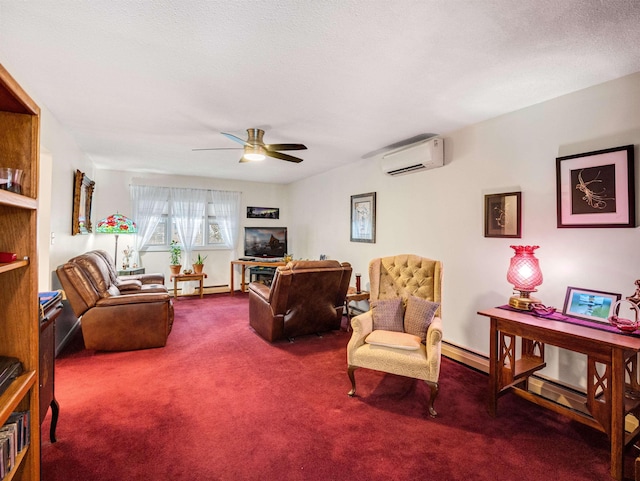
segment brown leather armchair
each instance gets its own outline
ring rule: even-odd
[[[252,282],[249,286],[249,310],[250,324],[260,336],[271,342],[279,339],[288,338],[331,330],[335,330],[340,328],[345,298],[349,285],[352,269],[349,263],[340,263],[334,260],[323,261],[293,261],[277,269],[270,288],[260,283]]]
[[[115,351],[143,349],[164,346],[171,330],[174,317],[173,305],[164,283],[164,276],[159,274],[119,277],[109,255],[103,251],[92,251],[73,258],[57,268],[56,272],[75,315],[80,317],[85,346],[88,349]]]

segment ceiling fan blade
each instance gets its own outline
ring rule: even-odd
[[[239,161],[239,163],[244,163],[251,162],[251,161],[247,159],[243,156],[242,156]]]
[[[245,145],[251,147],[252,145],[244,140],[232,134],[222,132],[222,136],[223,135],[230,139],[243,145]]]
[[[269,144],[264,146],[266,149],[271,151],[294,150],[306,150],[307,148],[305,145],[301,144]]]
[[[242,148],[195,148],[197,149],[192,149],[192,151],[200,151],[219,150],[242,150]]]
[[[303,161],[304,160],[290,155],[278,152],[267,150],[266,149],[265,154],[265,155],[282,160],[298,163]]]

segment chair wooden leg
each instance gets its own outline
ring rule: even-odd
[[[439,386],[437,382],[424,381],[429,386],[430,390],[430,396],[428,409],[431,417],[436,417],[437,413],[434,408],[434,402],[436,398],[439,391]]]
[[[350,397],[354,397],[356,393],[356,384],[355,379],[354,372],[357,368],[357,366],[348,366],[348,375],[351,382],[352,388],[349,392],[348,394]]]

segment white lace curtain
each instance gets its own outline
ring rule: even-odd
[[[198,189],[170,188],[171,210],[179,241],[183,248],[183,265],[190,265],[191,255],[206,212],[208,195],[206,190]]]
[[[140,185],[130,185],[130,195],[132,202],[132,218],[136,222],[138,230],[135,240],[135,245],[134,262],[138,265],[140,265],[139,253],[141,249],[148,241],[151,237],[161,219],[166,209],[169,196],[169,188],[165,187],[148,186]]]
[[[212,213],[215,217],[226,248],[231,250],[234,257],[239,236],[241,197],[241,192],[166,187],[139,185],[130,185],[130,193],[132,204],[132,217],[138,227],[135,245],[135,262],[140,265],[138,254],[144,247],[152,236],[163,216],[170,211],[175,222],[178,238],[183,247],[183,264],[189,265],[197,234],[206,215]],[[207,212],[209,202],[212,206],[212,212]],[[203,237],[206,238],[208,232],[203,232]]]
[[[210,199],[213,206],[213,212],[216,218],[221,234],[226,246],[232,250],[232,257],[236,258],[236,247],[238,242],[240,225],[241,193],[228,191],[212,191]]]

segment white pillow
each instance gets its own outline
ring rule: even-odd
[[[389,347],[405,350],[418,350],[421,343],[420,337],[402,332],[382,330],[374,330],[366,337],[365,342],[369,344],[374,345]]]

